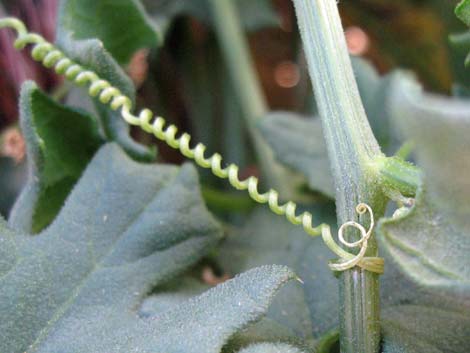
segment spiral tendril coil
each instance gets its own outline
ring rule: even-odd
[[[353,221],[349,221],[342,224],[338,231],[338,238],[340,243],[349,248],[361,247],[356,255],[354,255],[346,251],[335,242],[329,230],[323,229],[322,232],[322,237],[326,245],[335,253],[339,256],[339,260],[329,263],[330,269],[334,271],[342,271],[357,266],[379,274],[383,273],[384,267],[384,262],[383,258],[375,257],[367,257],[365,256],[369,239],[371,235],[375,224],[373,212],[370,206],[364,203],[361,203],[356,206],[356,212],[360,215],[367,213],[369,213],[370,221],[369,229],[367,230],[360,224]],[[344,237],[344,232],[347,227],[352,227],[358,229],[361,236],[359,240],[352,242],[347,241]]]
[[[155,117],[149,109],[143,109],[137,116],[132,114],[132,101],[117,88],[112,86],[109,82],[100,78],[95,72],[88,70],[70,59],[61,51],[38,34],[28,32],[24,24],[16,18],[2,18],[0,22],[0,29],[6,27],[14,29],[17,33],[17,37],[14,43],[15,48],[20,50],[29,44],[33,45],[31,53],[34,60],[39,61],[47,68],[54,68],[55,72],[64,76],[79,85],[88,85],[88,94],[92,97],[97,97],[99,101],[110,106],[114,110],[121,109],[121,115],[128,124],[138,126],[145,131],[152,134],[173,148],[178,150],[186,157],[193,160],[202,168],[211,169],[212,173],[221,179],[228,179],[229,183],[237,190],[247,190],[250,197],[258,203],[267,203],[272,212],[278,215],[284,215],[288,221],[295,225],[301,225],[306,233],[312,236],[322,235],[327,245],[341,258],[337,264],[330,264],[330,268],[335,271],[343,271],[357,265],[371,271],[379,273],[383,270],[383,260],[379,258],[370,258],[364,257],[367,247],[367,241],[371,235],[373,224],[373,217],[371,208],[364,204],[358,205],[357,211],[362,214],[368,209],[372,220],[370,229],[366,232],[362,225],[355,222],[348,222],[342,225],[339,230],[339,238],[342,243],[349,247],[361,246],[358,254],[354,255],[344,250],[333,241],[329,225],[324,224],[314,227],[312,221],[312,214],[306,211],[296,216],[296,205],[292,200],[280,205],[278,191],[271,189],[264,193],[260,193],[258,189],[258,178],[251,176],[244,180],[239,179],[239,166],[230,163],[227,167],[222,168],[222,155],[215,153],[209,157],[205,157],[206,146],[200,142],[191,149],[190,144],[191,136],[185,132],[179,137],[175,137],[179,129],[174,125],[170,125],[165,128],[166,120],[159,116]],[[361,240],[351,243],[345,241],[342,234],[345,226],[355,226],[361,233]],[[382,260],[382,266],[377,263],[377,259]]]

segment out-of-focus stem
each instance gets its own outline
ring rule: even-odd
[[[284,195],[285,186],[282,182],[283,176],[283,171],[275,161],[271,150],[264,141],[257,129],[257,122],[265,116],[268,110],[265,99],[259,81],[258,76],[255,70],[246,39],[241,25],[234,0],[208,0],[211,4],[216,32],[234,88],[241,106],[241,110],[254,146],[262,172],[263,177],[268,183],[270,187],[276,188]]]

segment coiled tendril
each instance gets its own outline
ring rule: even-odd
[[[180,137],[176,137],[178,130],[175,125],[170,125],[165,128],[166,121],[160,116],[155,118],[149,109],[143,109],[137,116],[132,114],[132,101],[117,88],[112,86],[109,82],[100,78],[95,72],[88,70],[66,57],[64,53],[36,33],[29,33],[23,23],[15,18],[0,19],[0,28],[8,27],[17,31],[17,38],[14,43],[15,48],[20,50],[30,43],[34,45],[31,54],[34,60],[42,62],[45,67],[54,69],[56,73],[63,75],[69,80],[79,85],[88,85],[88,94],[92,97],[97,97],[99,101],[110,106],[114,110],[121,109],[121,115],[126,122],[139,127],[163,141],[171,147],[180,151],[186,157],[194,160],[200,167],[211,169],[213,174],[223,179],[228,179],[229,183],[237,190],[248,190],[249,196],[258,203],[267,203],[274,214],[283,215],[294,225],[301,225],[306,233],[313,236],[322,235],[325,242],[341,259],[338,263],[330,264],[331,270],[342,271],[358,265],[372,272],[383,273],[383,260],[379,258],[370,258],[364,257],[367,247],[367,241],[371,235],[373,224],[373,217],[371,208],[364,204],[360,204],[357,209],[358,213],[363,213],[368,210],[371,217],[371,228],[366,232],[362,225],[355,222],[348,222],[342,225],[339,231],[339,240],[348,247],[360,246],[360,251],[356,256],[344,250],[333,241],[329,225],[324,224],[314,227],[312,221],[312,215],[309,211],[296,215],[296,204],[290,200],[280,206],[278,191],[271,189],[263,194],[258,191],[258,178],[251,176],[244,180],[240,180],[238,175],[239,167],[234,164],[230,164],[226,167],[222,168],[222,157],[218,152],[209,157],[204,157],[206,146],[201,143],[196,144],[194,148],[190,147],[191,136],[184,132]],[[344,240],[342,233],[345,226],[353,226],[360,230],[362,239],[351,244]]]

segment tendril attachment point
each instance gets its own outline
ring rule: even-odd
[[[344,271],[357,266],[374,273],[382,274],[384,270],[384,262],[383,258],[377,257],[366,257],[365,255],[367,250],[368,242],[373,230],[375,224],[374,219],[373,212],[370,206],[364,203],[361,203],[356,206],[356,212],[360,215],[367,213],[369,213],[370,219],[370,225],[367,231],[364,226],[354,221],[348,221],[341,225],[338,231],[338,239],[340,243],[349,248],[355,248],[360,247],[359,251],[356,255],[345,250],[334,241],[329,225],[322,228],[322,237],[325,243],[333,252],[339,256],[338,260],[329,263],[330,269],[334,271]],[[353,227],[359,230],[360,236],[361,236],[359,240],[352,242],[347,241],[344,237],[344,232],[347,227]]]

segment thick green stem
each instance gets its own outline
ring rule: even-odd
[[[378,185],[375,173],[370,166],[373,160],[382,155],[379,147],[369,125],[359,94],[353,72],[337,7],[336,0],[294,0],[305,52],[322,122],[336,188],[336,205],[339,224],[352,220],[356,220],[355,207],[360,202],[368,203],[373,209],[376,216],[380,217],[384,212],[385,200]],[[358,268],[345,271],[339,276],[340,324],[340,337],[341,353],[378,353],[380,338],[379,303],[379,290],[378,275]],[[377,256],[377,246],[373,236],[367,250],[367,256]],[[367,219],[360,219],[361,223],[367,226]]]
[[[253,142],[262,171],[263,176],[268,182],[271,187],[276,188],[283,194],[284,186],[282,182],[283,176],[283,171],[275,161],[271,150],[263,140],[257,128],[257,122],[267,114],[268,110],[250,54],[248,45],[239,18],[234,0],[209,0],[212,8],[216,31],[217,36],[233,83],[249,133]]]

